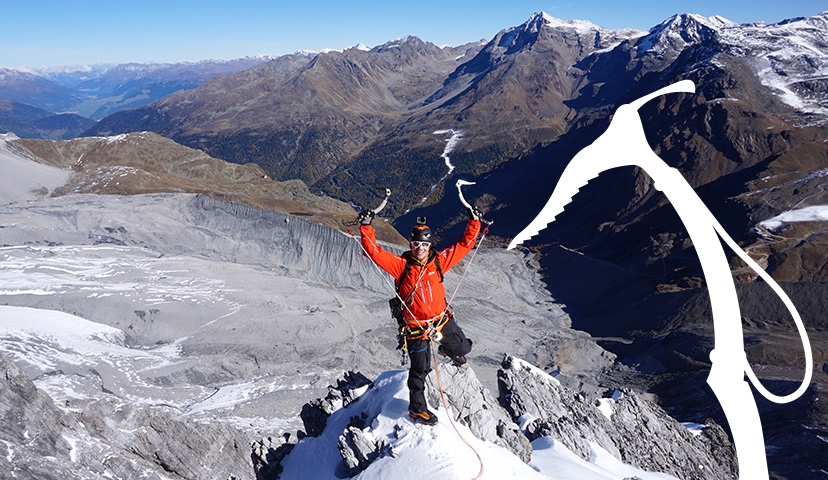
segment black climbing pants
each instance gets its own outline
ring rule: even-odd
[[[410,399],[409,410],[417,412],[424,412],[427,408],[425,397],[425,380],[431,369],[431,360],[430,341],[426,339],[408,339],[407,345],[410,361],[410,366],[407,384],[409,389]],[[467,338],[453,317],[441,329],[442,337],[440,343],[449,354],[466,356],[471,350],[472,342]]]

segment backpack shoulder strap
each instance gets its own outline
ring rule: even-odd
[[[432,250],[433,256],[433,260],[435,264],[437,270],[440,276],[441,282],[445,281],[444,280],[444,274],[443,274],[439,259],[439,255],[437,253],[433,253],[433,251]]]
[[[399,278],[395,282],[395,287],[398,294],[399,294],[399,289],[405,279],[408,275],[410,271],[412,263],[411,252],[406,252],[402,254],[403,259],[407,262]]]

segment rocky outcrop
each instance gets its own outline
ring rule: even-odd
[[[441,363],[429,375],[426,380],[427,388],[427,401],[433,409],[444,409],[448,405],[449,414],[458,422],[468,427],[477,438],[499,445],[507,449],[526,462],[530,462],[532,449],[531,444],[493,394],[479,382],[471,367],[459,368]],[[444,405],[441,391],[445,398]]]
[[[72,447],[64,435],[70,429],[77,428],[77,424],[63,414],[54,404],[50,397],[36,387],[16,363],[8,361],[0,355],[0,470],[13,477],[22,478],[39,478],[46,480],[63,478],[68,479],[81,478],[74,473],[78,469],[69,469]],[[52,457],[47,462],[45,457]]]
[[[327,426],[328,419],[332,414],[356,401],[369,389],[373,387],[373,382],[359,372],[348,371],[333,385],[329,385],[327,395],[310,401],[303,406],[300,413],[304,426],[304,431],[299,431],[295,437],[288,433],[275,439],[270,437],[254,443],[252,457],[257,480],[271,480],[280,478],[282,471],[281,461],[292,451],[296,441],[306,437],[319,437]],[[337,447],[343,460],[343,464],[349,475],[353,476],[364,470],[375,460],[386,453],[386,443],[381,439],[376,439],[362,430],[366,427],[367,414],[364,412],[351,418],[349,424],[339,437]]]
[[[292,436],[288,433],[275,438],[268,437],[253,443],[251,457],[257,480],[266,480],[278,478],[282,471],[281,462],[292,450],[297,441],[298,436]]]
[[[359,398],[359,396],[372,386],[372,382],[361,373],[348,371],[344,374],[344,378],[338,379],[336,386],[329,386],[328,393],[325,397],[315,399],[303,406],[300,415],[305,428],[305,432],[300,432],[300,436],[319,436],[325,428],[328,417],[335,411],[348,405]]]
[[[76,413],[68,413],[59,409],[48,395],[37,388],[17,364],[0,356],[0,470],[16,479],[59,480],[120,478],[140,478],[158,480],[174,477],[181,478],[253,479],[253,473],[247,453],[247,442],[241,433],[230,426],[219,424],[205,425],[190,421],[163,408],[145,408],[133,407],[113,399],[101,400]]]
[[[125,451],[138,458],[133,462],[152,464],[166,474],[188,479],[207,478],[224,478],[251,479],[253,472],[248,452],[249,442],[240,431],[226,424],[216,422],[204,424],[189,420],[167,409],[158,407],[146,408],[133,407],[119,401],[103,400],[90,405],[81,415],[81,421],[87,431],[108,444],[116,451]]]
[[[735,453],[724,430],[712,421],[702,426],[701,433],[696,436],[656,405],[630,391],[615,392],[612,398],[590,400],[583,394],[570,391],[552,377],[521,360],[507,356],[498,375],[499,401],[512,416],[526,424],[526,433],[531,440],[545,435],[552,437],[583,458],[589,459],[593,449],[591,444],[596,444],[624,462],[646,470],[665,472],[682,479],[694,480],[738,478]]]
[[[374,461],[384,455],[387,445],[383,438],[375,438],[373,435],[365,433],[362,429],[365,425],[350,425],[339,438],[338,444],[338,448],[344,464],[347,471],[350,476],[354,476],[365,469]]]

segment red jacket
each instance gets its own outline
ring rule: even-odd
[[[442,314],[447,308],[443,283],[433,260],[423,267],[415,261],[399,289],[402,300],[409,299],[406,303],[407,307],[403,307],[403,315],[410,326],[421,326]],[[406,260],[401,256],[383,250],[376,242],[373,226],[363,224],[360,228],[362,246],[367,254],[374,262],[398,281],[406,265]],[[459,262],[463,257],[473,249],[481,224],[476,220],[469,220],[463,238],[453,246],[438,252],[439,260],[442,272],[446,272]],[[417,284],[414,295],[410,294]],[[419,277],[424,267],[426,271]]]

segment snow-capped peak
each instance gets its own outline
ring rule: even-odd
[[[606,30],[587,20],[569,19],[557,18],[545,12],[541,12],[532,18],[541,18],[546,25],[552,28],[568,28],[576,30],[578,33],[585,34],[595,31]]]
[[[416,45],[422,43],[422,40],[415,36],[410,35],[406,35],[387,42],[379,46],[379,50],[382,51],[394,48],[398,48],[404,45],[412,44]]]
[[[671,53],[676,55],[689,45],[700,44],[718,35],[722,32],[735,27],[740,27],[736,23],[719,16],[706,17],[696,14],[683,13],[674,15],[664,21],[660,24],[650,29],[649,33],[638,41],[636,48],[640,55],[650,52],[660,55]]]
[[[704,17],[703,15],[690,13],[683,13],[674,15],[665,20],[660,24],[652,28],[649,32],[655,32],[662,31],[666,29],[672,30],[687,29],[696,31],[703,27],[715,30],[723,28],[737,27],[740,25],[721,16],[717,15],[709,17]]]
[[[557,30],[573,32],[580,37],[587,37],[587,43],[598,49],[607,49],[626,39],[638,37],[646,34],[646,32],[628,28],[616,30],[610,30],[606,29],[586,20],[557,18],[545,12],[534,13],[528,21],[521,25],[501,32],[497,45],[506,48],[514,47],[515,45],[533,42],[541,30],[553,31]]]
[[[706,17],[696,14],[685,14],[674,15],[650,30],[650,35],[661,40],[678,40],[684,44],[701,42],[723,28],[739,25],[720,16]]]

